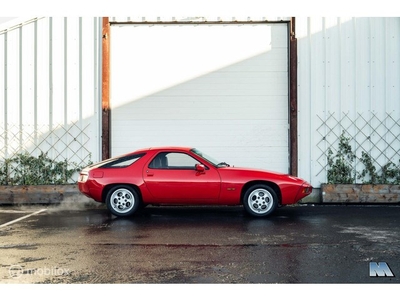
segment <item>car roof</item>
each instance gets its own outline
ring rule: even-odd
[[[194,148],[193,147],[177,146],[159,146],[155,147],[152,147],[139,149],[133,152],[137,153],[135,152],[157,151],[189,151]]]

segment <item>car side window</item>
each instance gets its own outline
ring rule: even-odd
[[[122,168],[127,167],[131,165],[141,158],[144,154],[136,154],[134,155],[124,156],[108,159],[105,164],[104,161],[94,165],[92,166],[102,164],[98,167],[101,168]]]
[[[176,152],[164,152],[158,154],[151,162],[149,165],[149,168],[154,169],[174,169],[193,170],[195,169],[195,165],[201,163],[189,155],[184,153]]]

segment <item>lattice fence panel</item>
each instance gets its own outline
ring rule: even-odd
[[[77,122],[66,125],[59,124],[50,129],[48,125],[22,125],[8,124],[0,129],[0,156],[2,161],[15,158],[18,154],[27,154],[37,158],[41,153],[45,153],[48,157],[56,162],[65,162],[70,165],[81,166],[87,166],[91,161],[91,155],[89,142],[90,140],[89,131],[90,123],[83,125]],[[74,182],[76,180],[75,176],[70,178],[69,182]],[[18,166],[13,167],[15,170]]]
[[[326,183],[326,175],[328,167],[327,162],[327,154],[329,147],[335,154],[338,149],[340,135],[343,134],[351,139],[352,150],[359,159],[363,151],[370,155],[377,170],[379,170],[389,162],[399,165],[400,159],[400,119],[394,117],[394,113],[387,113],[383,115],[379,115],[374,112],[356,113],[358,114],[343,113],[340,115],[334,112],[330,112],[323,116],[317,115],[316,157],[317,167],[316,177],[322,178],[324,175]],[[357,172],[363,169],[364,165],[357,159],[354,163],[354,167]]]

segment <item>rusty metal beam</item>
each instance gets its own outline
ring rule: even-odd
[[[290,174],[294,176],[298,176],[298,119],[297,88],[297,39],[295,33],[295,19],[296,18],[292,17],[289,24],[289,44],[290,58],[289,67],[290,65],[289,74],[289,92],[290,96],[289,103],[289,117],[290,135],[289,133],[290,143],[289,145],[290,149]]]
[[[108,17],[104,17],[102,27],[102,160],[110,158],[110,120],[111,122],[110,115],[111,111],[110,110],[110,25]]]
[[[293,16],[289,23],[289,88],[289,124],[290,128],[289,139],[289,152],[290,174],[297,176],[298,174],[298,147],[297,102],[297,39],[295,35],[295,19]],[[105,17],[103,20],[103,53],[102,58],[103,62],[102,67],[102,144],[102,158],[106,159],[110,157],[110,116],[111,112],[110,107],[110,55],[109,51],[110,47],[110,26],[111,22]],[[118,22],[118,24],[149,24],[149,22],[140,23],[138,22]],[[210,23],[217,24],[225,23],[236,24],[239,22],[207,22],[208,26]],[[286,23],[281,21],[275,22],[262,21],[253,23]],[[171,22],[163,22],[162,24],[183,24],[185,23]],[[159,22],[154,22],[154,24],[159,24]],[[250,22],[242,22],[247,24]],[[196,23],[188,23],[191,24],[198,24]]]
[[[288,21],[287,20],[275,21],[270,21],[267,20],[263,21],[197,21],[199,22],[191,21],[144,21],[140,22],[136,21],[110,21],[111,26],[112,25],[167,25],[222,25],[251,24],[277,24],[288,23]]]

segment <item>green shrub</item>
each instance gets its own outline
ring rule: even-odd
[[[342,134],[340,137],[338,151],[334,156],[332,151],[329,147],[328,152],[328,166],[329,168],[327,172],[328,183],[337,183],[344,184],[353,183],[355,180],[354,161],[356,157],[352,150],[350,143],[349,145],[350,139],[346,137]]]
[[[37,158],[27,153],[22,153],[18,154],[12,158],[0,162],[0,185],[44,185],[67,184],[77,181],[72,178],[79,171],[83,168],[75,163],[71,163],[66,160],[62,161],[56,161],[49,158],[47,154],[42,152]]]
[[[330,147],[327,154],[328,163],[327,178],[327,183],[334,184],[351,184],[356,182],[356,178],[360,179],[365,184],[400,184],[400,159],[399,161],[399,165],[395,165],[392,161],[386,164],[378,171],[374,164],[374,161],[370,155],[363,151],[359,161],[364,165],[364,169],[360,172],[356,172],[355,168],[357,156],[353,152],[350,143],[351,138],[347,137],[342,133],[340,137],[338,150],[335,156]]]

